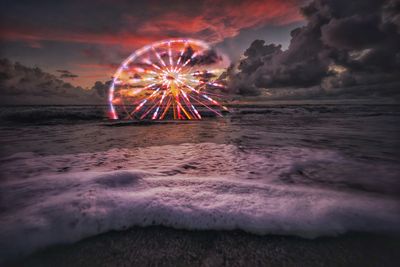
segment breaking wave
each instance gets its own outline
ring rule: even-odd
[[[299,171],[306,172],[307,166],[337,161],[343,163],[343,159],[336,153],[324,150],[297,148],[276,148],[260,155],[244,153],[234,146],[205,143],[141,148],[136,150],[116,149],[99,153],[89,153],[54,156],[40,156],[33,153],[21,153],[1,159],[2,168],[7,176],[14,176],[14,179],[3,179],[0,185],[1,204],[0,209],[0,259],[9,259],[53,244],[68,243],[112,230],[121,230],[134,226],[162,225],[181,229],[198,230],[208,229],[221,230],[239,229],[259,235],[271,234],[292,235],[309,238],[328,235],[335,235],[351,231],[381,232],[398,233],[400,222],[398,199],[394,196],[363,191],[338,190],[321,186],[313,186],[293,174]],[[19,168],[30,175],[20,178]],[[298,182],[287,182],[281,178],[286,177]],[[60,172],[63,165],[70,168]],[[326,179],[336,181],[331,176]],[[356,165],[355,174],[360,166]]]

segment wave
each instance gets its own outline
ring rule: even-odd
[[[179,175],[172,177],[160,177],[148,172],[130,170],[125,171],[91,172],[76,172],[59,175],[51,175],[5,183],[0,190],[4,205],[12,203],[11,207],[1,206],[2,219],[0,223],[0,259],[4,260],[16,257],[53,244],[68,243],[112,230],[122,230],[132,226],[162,225],[179,229],[200,230],[208,229],[221,230],[240,229],[251,233],[263,235],[268,234],[294,235],[309,238],[327,235],[335,235],[351,231],[388,232],[399,232],[400,217],[397,200],[366,194],[356,194],[303,187],[293,187],[238,180],[233,180],[229,177],[190,177]]]
[[[121,230],[134,226],[160,225],[182,229],[197,230],[227,230],[240,229],[251,233],[263,235],[268,234],[293,235],[309,238],[345,233],[350,231],[385,232],[400,232],[399,200],[396,194],[398,169],[391,165],[374,164],[374,166],[349,159],[335,151],[294,147],[271,147],[258,151],[246,151],[233,145],[207,143],[187,144],[156,146],[61,155],[41,155],[31,152],[23,152],[0,158],[1,177],[0,182],[0,261],[14,258],[53,244],[68,243],[112,230]]]
[[[226,176],[239,179],[262,180],[263,182],[324,187],[330,189],[366,192],[395,195],[400,193],[399,179],[397,179],[400,169],[397,164],[379,161],[375,161],[373,165],[367,161],[357,160],[332,150],[288,146],[284,147],[268,147],[251,150],[245,150],[234,145],[207,143],[182,143],[184,144],[128,148],[115,148],[103,151],[45,156],[31,152],[21,152],[5,157],[0,158],[0,181],[33,178],[44,175],[71,172],[98,171],[108,171],[132,168],[154,172],[159,175],[168,176],[180,174],[191,176]]]
[[[267,106],[259,105],[245,105],[241,107],[235,107],[236,114],[249,115],[253,114],[258,115],[268,115],[272,116],[277,115],[322,115],[337,114],[365,117],[386,116],[399,116],[400,112],[399,105],[362,105],[358,104],[346,105],[341,105],[337,104],[335,105],[271,105]]]
[[[34,124],[52,124],[67,123],[77,121],[83,122],[88,121],[98,121],[107,120],[108,106],[19,106],[15,107],[0,107],[0,121],[7,122]],[[139,121],[135,121],[117,120],[116,122],[109,125],[114,126],[125,126],[129,123],[137,125],[149,125],[153,123],[159,124],[163,122]],[[216,117],[214,113],[200,108],[201,113],[203,118],[211,118]],[[227,111],[222,113],[227,114]]]
[[[400,110],[398,105],[356,105],[351,105],[246,105],[232,106],[229,113],[234,116],[262,115],[275,116],[300,115],[311,116],[316,114],[321,115],[338,114],[364,117],[387,116],[400,116]],[[19,123],[64,123],[74,121],[84,121],[103,120],[107,118],[107,106],[18,106],[14,107],[4,107],[0,108],[0,121],[14,122]],[[205,109],[201,110],[203,117],[215,117],[214,113]]]
[[[0,111],[0,120],[5,121],[21,123],[44,123],[78,121],[82,121],[101,120],[106,118],[106,107],[98,106],[33,106],[29,107],[12,107],[2,108]]]

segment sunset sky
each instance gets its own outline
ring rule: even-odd
[[[143,45],[162,39],[174,37],[185,37],[198,38],[211,43],[230,57],[232,61],[237,60],[255,39],[262,39],[270,43],[282,44],[284,49],[288,46],[291,30],[306,23],[299,10],[307,1],[302,0],[226,1],[159,1],[152,0],[142,1],[108,0],[90,1],[86,0],[74,1],[19,1],[5,0],[0,3],[0,56],[30,66],[38,66],[45,71],[52,73],[75,85],[90,87],[97,81],[105,81],[109,79],[118,64],[132,52]]]

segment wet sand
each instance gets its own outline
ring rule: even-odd
[[[5,266],[394,266],[400,266],[400,236],[388,236],[358,233],[353,233],[335,237],[324,237],[311,240],[295,237],[273,236],[258,236],[239,231],[194,231],[178,230],[164,227],[154,226],[145,228],[135,227],[125,231],[111,232],[86,239],[74,244],[55,246],[46,249],[12,263],[9,263]]]

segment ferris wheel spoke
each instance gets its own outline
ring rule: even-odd
[[[170,67],[171,71],[173,67],[173,61],[172,57],[171,44],[172,43],[168,42],[168,52],[169,60],[169,64],[171,68]]]
[[[189,99],[186,93],[185,92],[181,90],[181,93],[183,96],[184,101],[189,110],[195,119],[196,118],[201,119],[201,117],[197,110],[193,105]]]
[[[225,86],[221,84],[213,82],[199,82],[202,84],[206,84],[212,86],[221,88],[225,88]]]
[[[220,97],[223,95],[209,92],[206,93],[209,95],[216,96],[216,97]]]
[[[132,94],[134,95],[138,95],[143,92],[143,91],[148,90],[157,85],[156,83],[153,83],[144,87],[139,88],[134,91],[133,90],[135,89],[130,89],[132,90]],[[137,102],[137,103],[141,101],[142,100],[139,100],[135,102]]]
[[[221,107],[226,110],[228,109],[217,101],[208,96],[208,95],[200,93],[200,92],[191,86],[185,84],[186,86],[194,92],[206,99],[212,103]]]
[[[149,96],[142,100],[141,101],[137,107],[130,113],[131,116],[135,113],[140,111],[143,106],[152,98],[159,92],[160,88],[157,89]]]
[[[155,73],[157,74],[159,72],[165,72],[161,67],[154,63],[149,59],[144,59],[143,62],[148,65],[148,66],[153,68]]]
[[[160,55],[154,47],[152,47],[152,49],[158,59],[163,67],[166,67],[166,64]]]
[[[146,78],[138,78],[130,79],[128,82],[128,84],[135,85],[133,84],[143,83],[147,83],[154,82],[156,79],[156,77],[150,77]]]
[[[207,95],[201,93],[197,90],[191,86],[183,83],[183,85],[190,89],[190,90],[194,92],[198,95],[204,98],[209,101],[215,105],[217,105],[223,108],[223,109],[227,110],[227,108],[219,103],[219,102],[213,99]],[[212,110],[214,111],[213,108]],[[203,105],[205,105],[204,103]]]
[[[156,43],[140,49],[123,62],[114,76],[109,92],[110,118],[124,117],[128,119],[164,119],[173,116],[174,119],[202,119],[201,112],[207,109],[219,116],[222,109],[227,109],[218,101],[222,96],[217,89],[226,87],[210,75],[220,70],[199,70],[199,65],[196,59],[210,48],[203,42],[191,39],[181,40],[168,40]],[[125,116],[117,113],[125,112]],[[114,108],[121,105],[123,108]]]
[[[162,104],[167,93],[167,91],[164,91],[162,96],[159,102],[155,112],[153,114],[152,118],[153,120],[156,119],[159,111],[162,106]]]
[[[144,112],[140,118],[143,119],[159,104],[156,103],[154,104],[148,109]]]
[[[182,59],[183,53],[184,55],[185,50],[188,45],[188,44],[187,40],[184,44],[184,45],[180,53],[180,55],[178,59],[176,65],[176,67],[177,69]]]
[[[157,114],[159,110],[163,100],[164,100],[166,93],[166,91],[164,91],[163,96],[162,96],[160,101],[157,101],[156,97],[154,96],[153,106],[146,110],[140,118],[140,119],[144,119],[155,107],[157,107],[155,113],[153,115],[152,119],[154,120],[157,115]],[[158,92],[157,93],[158,95]]]
[[[179,99],[179,97],[176,98],[178,98],[178,102],[177,103],[180,108],[189,120],[192,119],[190,115],[183,106],[180,102]]]
[[[210,107],[204,103],[202,101],[197,99],[192,96],[189,97],[191,98],[195,101],[201,105],[205,107],[216,114],[221,117],[223,117],[221,113],[220,113],[214,109]]]
[[[164,119],[165,115],[166,115],[170,107],[172,102],[171,97],[169,97],[168,100],[167,104],[161,116],[160,115],[160,119]]]
[[[190,75],[197,76],[209,74],[213,74],[217,72],[217,70],[213,70],[209,71],[196,71],[191,73],[187,73]]]
[[[176,71],[179,72],[183,69],[181,68],[183,68],[193,59],[196,57],[197,57],[197,52],[195,52],[190,58],[186,60],[182,66]]]

